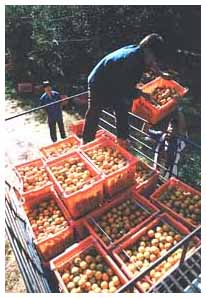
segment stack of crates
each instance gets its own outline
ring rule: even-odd
[[[180,188],[187,196],[188,203],[191,194],[195,196],[195,208],[200,207],[200,193],[176,179],[171,179],[157,189],[158,172],[117,144],[105,134],[100,132],[96,140],[82,147],[78,138],[74,136],[46,147],[40,149],[41,159],[15,167],[19,177],[23,179],[23,186],[26,180],[21,176],[25,174],[25,167],[38,165],[44,169],[45,185],[40,183],[42,187],[32,188],[28,191],[22,190],[20,202],[27,216],[34,242],[42,260],[43,265],[52,270],[61,292],[79,292],[112,293],[117,291],[123,285],[165,253],[200,223],[198,218],[196,223],[178,213],[171,203],[169,207],[162,196],[169,189],[175,186],[181,195]],[[180,248],[170,257],[136,283],[135,287],[131,288],[130,292],[146,292],[159,282],[177,266],[183,249]],[[188,257],[200,243],[199,238],[195,237],[189,245]],[[55,222],[58,227],[59,217],[64,224],[60,230],[55,229]],[[97,151],[101,152],[100,157],[96,156]],[[111,164],[107,165],[109,156]],[[110,169],[115,163],[115,168]],[[112,162],[117,158],[116,163]],[[50,212],[55,212],[51,216]],[[190,199],[194,202],[194,198]]]

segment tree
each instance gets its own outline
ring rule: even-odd
[[[181,64],[180,72],[184,69],[184,78],[192,67],[193,57],[189,62],[177,56],[176,50],[179,48],[184,50],[200,52],[200,25],[201,11],[200,6],[160,6],[156,5],[146,6],[139,5],[135,6],[115,6],[109,5],[105,6],[91,5],[44,6],[32,5],[24,6],[6,6],[6,47],[8,52],[10,52],[15,64],[14,72],[16,81],[23,80],[31,80],[38,83],[46,77],[58,82],[65,83],[71,92],[72,85],[80,86],[81,77],[85,75],[84,88],[86,87],[86,78],[89,72],[99,59],[107,53],[126,44],[136,43],[145,35],[152,32],[158,32],[164,36],[167,44],[167,59],[170,58],[169,63],[177,68]],[[189,83],[193,85],[193,77]],[[52,41],[57,40],[58,44]]]

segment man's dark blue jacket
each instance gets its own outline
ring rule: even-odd
[[[62,112],[60,103],[57,103],[57,104],[46,107],[46,108],[48,115],[48,120],[51,121],[57,121],[62,118]],[[51,97],[46,93],[43,94],[40,98],[40,105],[45,105],[49,103],[51,103],[57,101],[61,99],[59,93],[55,91],[51,91]]]
[[[142,51],[138,45],[128,45],[113,52],[105,56],[94,68],[91,72],[88,78],[88,84],[91,89],[99,96],[105,96],[111,98],[116,98],[120,97],[122,98],[133,99],[138,93],[135,87],[136,84],[140,79],[144,70],[144,57]]]

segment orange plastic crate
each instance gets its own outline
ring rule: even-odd
[[[85,121],[84,119],[77,121],[73,123],[69,126],[70,131],[75,135],[79,137],[82,137],[83,133],[83,132]],[[97,130],[95,138],[97,138],[101,137],[105,135],[111,137],[109,138],[115,139],[116,136],[113,134],[103,129],[98,129],[100,130]]]
[[[92,164],[101,172],[104,178],[104,189],[106,194],[110,196],[112,196],[116,193],[134,184],[135,184],[135,175],[137,160],[139,160],[122,147],[115,143],[113,141],[106,137],[102,137],[98,139],[81,147],[82,151],[90,162]],[[127,165],[116,171],[108,175],[103,172],[92,160],[88,155],[87,152],[96,148],[100,148],[101,147],[109,147],[113,148],[123,156],[127,161]]]
[[[136,184],[137,182],[136,190],[140,193],[142,194],[146,192],[145,191],[151,190],[156,186],[159,175],[159,171],[154,169],[150,166],[141,160],[139,159],[137,163],[136,170]],[[148,171],[148,173],[146,177],[146,179],[141,179],[141,176],[137,174],[140,172],[138,171],[139,167],[141,167],[147,171]]]
[[[85,124],[85,120],[83,119],[76,121],[73,123],[69,125],[69,129],[71,132],[79,137],[82,137],[84,125]]]
[[[43,147],[40,149],[39,150],[43,158],[47,161],[52,160],[59,157],[60,156],[65,155],[67,154],[73,150],[77,149],[80,145],[80,140],[75,135],[71,135],[73,136],[70,136],[65,139],[55,143],[48,146]]]
[[[78,241],[81,240],[82,240],[89,236],[89,233],[87,228],[85,224],[85,218],[83,217],[77,220],[74,220],[73,223],[75,234],[75,236]]]
[[[141,117],[153,124],[155,124],[165,117],[171,112],[174,110],[177,105],[177,103],[176,99],[172,99],[165,104],[165,105],[158,107],[157,107],[153,105],[147,100],[142,97],[141,97],[134,100],[133,103],[132,109],[132,113],[136,114]],[[154,80],[144,85],[141,89],[143,92],[151,94],[155,88],[160,87],[170,87],[174,88],[178,92],[180,96],[184,96],[187,93],[188,89],[183,87],[175,81],[173,80],[166,80],[160,77],[159,77]]]
[[[40,159],[38,159],[28,162],[15,166],[15,171],[20,181],[22,181],[23,190],[22,191],[22,196],[29,196],[31,197],[43,194],[47,192],[50,188],[52,186],[52,182],[50,180],[44,185],[38,187],[34,187],[33,189],[26,191],[24,189],[24,181],[23,183],[24,176],[21,176],[20,172],[23,168],[28,167],[34,167],[36,166],[45,168],[44,162]],[[45,169],[45,173],[47,174],[46,169]],[[30,177],[33,178],[33,176]]]
[[[115,263],[99,244],[92,236],[89,236],[89,237],[83,240],[80,243],[72,245],[69,249],[59,256],[51,261],[50,264],[51,270],[53,271],[56,278],[59,284],[61,291],[65,293],[68,293],[68,289],[63,281],[61,276],[61,272],[70,264],[73,259],[83,253],[89,252],[89,250],[94,249],[96,250],[98,254],[102,257],[107,265],[113,270],[114,274],[118,276],[122,285],[127,284],[128,280]]]
[[[33,230],[32,225],[30,221],[30,227],[34,242],[40,255],[42,256],[44,262],[46,262],[64,251],[66,247],[73,242],[73,224],[70,216],[67,210],[57,195],[58,194],[52,188],[43,194],[33,197],[28,196],[24,197],[24,201],[23,205],[26,215],[33,210],[35,210],[35,207],[38,207],[40,203],[47,201],[54,200],[62,214],[62,215],[68,223],[68,226],[66,226],[61,230],[49,236],[49,235],[41,240],[36,238],[35,233]]]
[[[198,224],[193,221],[189,218],[188,217],[184,217],[181,215],[171,207],[167,206],[167,204],[160,201],[160,197],[166,192],[168,188],[173,186],[176,187],[177,187],[187,192],[191,192],[192,194],[197,195],[201,197],[201,193],[198,191],[177,179],[172,177],[166,182],[157,189],[151,196],[151,198],[153,201],[155,203],[162,209],[166,211],[170,214],[175,218],[180,221],[184,224],[193,229],[198,228],[196,227],[200,225],[200,221]]]
[[[18,92],[23,94],[24,93],[32,93],[33,89],[33,87],[32,83],[18,83],[17,88],[18,88]]]
[[[97,131],[96,134],[96,139],[99,138],[103,137],[107,137],[111,139],[113,141],[115,141],[116,137],[116,136],[108,131],[105,130],[105,129],[101,129]]]
[[[158,208],[147,200],[142,195],[138,194],[134,188],[131,188],[123,193],[122,193],[115,196],[111,202],[105,205],[99,209],[89,214],[86,218],[85,223],[91,235],[93,235],[107,251],[112,251],[110,250],[116,247],[126,239],[132,235],[136,232],[142,227],[156,216],[160,212]],[[98,220],[100,219],[108,213],[114,208],[117,208],[127,200],[131,200],[136,206],[136,211],[140,213],[144,211],[148,213],[136,226],[132,228],[120,238],[113,241],[110,237],[105,231],[104,227],[102,227]],[[109,241],[108,245],[94,229],[95,224],[100,232],[100,227],[105,232],[101,234],[106,236]],[[138,217],[139,215],[135,215]]]
[[[51,180],[53,181],[55,188],[58,193],[71,214],[72,218],[76,219],[86,214],[92,210],[96,208],[102,203],[103,199],[103,179],[100,174],[88,161],[81,153],[74,151],[74,152],[54,160],[47,163],[47,170]],[[64,190],[52,172],[51,167],[55,166],[62,165],[68,160],[75,157],[79,159],[80,161],[84,163],[87,169],[91,174],[94,182],[88,186],[85,185],[90,181],[86,180],[82,185],[82,189],[79,190],[73,193],[70,193]]]
[[[145,235],[147,231],[154,228],[161,223],[166,224],[167,224],[175,231],[183,236],[187,236],[190,232],[188,228],[187,228],[182,224],[177,221],[169,215],[165,213],[163,213],[159,215],[153,220],[144,227],[137,232],[131,237],[121,244],[121,248],[120,246],[112,251],[113,256],[120,266],[120,267],[125,274],[129,279],[131,279],[135,276],[129,269],[125,262],[123,261],[122,256],[126,256],[125,252],[124,251],[129,248],[133,245],[138,242],[141,237]],[[146,275],[141,281],[137,283],[137,287],[141,292],[145,292],[142,286],[141,287],[141,283],[145,281],[149,283],[151,286],[154,285],[150,278]],[[195,245],[188,251],[187,256],[187,257],[191,255],[194,251],[200,244],[200,241],[198,237],[193,237],[193,241]],[[169,271],[160,278],[157,283],[158,283],[168,275],[170,271],[175,269],[178,264],[178,262],[172,266]],[[137,271],[136,276],[138,273]]]

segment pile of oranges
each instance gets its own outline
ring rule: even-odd
[[[69,193],[73,193],[95,182],[95,181],[91,172],[86,165],[81,159],[77,157],[72,157],[74,158],[70,158],[63,160],[65,161],[61,164],[53,166],[51,166],[51,170],[57,180],[65,192]]]
[[[49,198],[45,198],[45,200],[31,209],[30,210],[26,210],[28,218],[30,222],[32,228],[37,240],[42,240],[59,232],[69,226],[68,222],[67,222],[57,204],[54,199]]]
[[[98,253],[96,249],[90,248],[86,253],[82,253],[78,256],[73,259],[60,273],[63,281],[67,288],[68,292],[73,293],[112,293],[116,292],[121,285],[120,279],[114,272],[107,264],[102,256]]]
[[[24,192],[31,191],[44,186],[49,182],[49,178],[47,173],[43,166],[38,166],[33,165],[29,166],[23,166],[18,169],[18,172],[21,177],[21,178],[23,181],[23,188]]]
[[[91,159],[97,167],[103,171],[106,175],[108,175],[122,168],[127,165],[127,161],[121,153],[120,153],[114,148],[106,146],[99,146],[99,147],[92,149],[86,151],[86,153]]]

